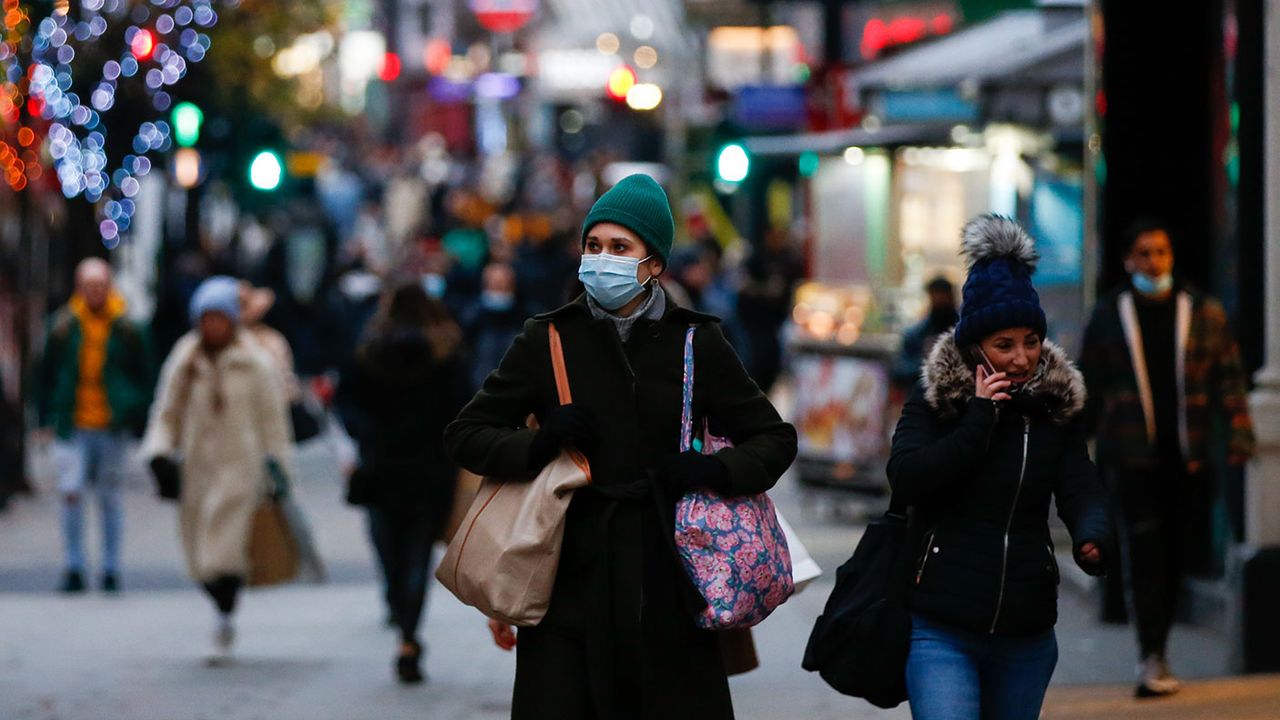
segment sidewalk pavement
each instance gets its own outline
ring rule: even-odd
[[[204,667],[214,617],[209,603],[184,575],[173,507],[153,499],[149,483],[136,468],[129,482],[123,595],[66,597],[50,592],[59,579],[60,551],[56,501],[45,481],[40,496],[21,500],[0,519],[0,716],[4,720],[326,720],[508,717],[514,658],[491,645],[482,617],[433,584],[425,624],[427,686],[397,687],[390,670],[396,635],[382,626],[384,614],[361,513],[343,505],[333,448],[318,440],[301,451],[295,495],[307,513],[334,579],[322,587],[296,586],[247,592],[238,621],[238,662],[226,669]],[[798,665],[810,628],[832,587],[834,571],[856,544],[862,526],[832,511],[849,503],[802,490],[790,476],[772,494],[826,573],[754,631],[763,666],[731,681],[739,719],[888,720],[909,718],[906,706],[885,712],[835,693]],[[1099,626],[1090,599],[1064,588],[1058,634],[1062,654],[1045,718],[1108,717],[1265,717],[1227,708],[1280,707],[1280,683],[1268,679],[1193,685],[1180,697],[1148,706],[1129,699],[1134,657],[1132,628]],[[1226,667],[1225,639],[1208,630],[1179,627],[1171,648],[1175,669],[1188,678],[1222,676]],[[87,532],[92,567],[98,535]]]

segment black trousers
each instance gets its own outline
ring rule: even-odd
[[[225,615],[231,614],[236,608],[239,592],[243,584],[243,580],[239,576],[225,575],[203,584],[204,589],[213,601],[219,612]]]
[[[403,642],[416,642],[427,591],[433,544],[439,536],[444,518],[440,512],[388,508],[372,506],[368,507],[368,528],[383,574],[386,597],[391,616],[400,630]]]
[[[1114,500],[1118,510],[1124,570],[1130,614],[1136,625],[1141,656],[1165,654],[1169,633],[1176,617],[1178,599],[1188,570],[1200,564],[1199,559],[1207,557],[1211,539],[1207,523],[1208,509],[1214,497],[1208,473],[1189,474],[1180,458],[1168,458],[1151,470],[1109,472]]]

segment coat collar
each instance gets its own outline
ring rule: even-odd
[[[663,317],[663,322],[670,322],[681,325],[694,325],[721,321],[714,315],[699,312],[677,305],[669,293],[666,298],[667,309]],[[588,319],[593,319],[587,300],[586,294],[582,293],[571,302],[552,311],[535,315],[533,319],[540,321],[548,321],[559,320],[579,315]]]
[[[968,366],[955,342],[953,332],[947,332],[941,336],[932,349],[923,369],[922,378],[926,402],[944,421],[959,416],[959,407],[974,396],[974,372]],[[1084,408],[1086,393],[1083,377],[1061,348],[1047,339],[1043,344],[1040,366],[1022,392],[1028,397],[1042,398],[1050,420],[1064,426]]]

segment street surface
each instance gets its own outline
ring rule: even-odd
[[[241,605],[236,663],[227,669],[204,666],[214,620],[210,603],[185,576],[180,557],[174,508],[152,498],[149,482],[135,467],[130,483],[123,595],[65,597],[50,591],[59,582],[60,558],[56,503],[44,477],[39,496],[19,501],[0,523],[0,720],[332,720],[508,717],[514,658],[491,644],[483,618],[434,585],[425,623],[427,685],[405,688],[394,683],[390,666],[396,638],[382,623],[384,616],[361,514],[343,504],[334,446],[322,438],[302,449],[295,493],[307,511],[333,579],[324,586],[296,586],[248,592]],[[884,720],[910,717],[905,706],[887,712],[836,694],[798,665],[809,630],[832,585],[832,572],[856,544],[860,527],[849,519],[848,503],[802,492],[788,476],[773,495],[828,573],[755,630],[762,668],[732,680],[736,711],[742,719]],[[1134,656],[1130,629],[1095,624],[1092,601],[1064,583],[1059,639],[1062,653],[1046,718],[1275,718],[1280,704],[1280,681],[1267,679],[1192,686],[1177,700],[1139,705],[1129,698]],[[1226,642],[1210,630],[1178,627],[1171,647],[1175,668],[1188,678],[1222,676],[1226,667]],[[91,568],[97,557],[97,533],[88,532]],[[1082,684],[1111,684],[1113,688],[1069,687]],[[1221,704],[1230,698],[1239,712]]]

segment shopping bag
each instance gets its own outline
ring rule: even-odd
[[[483,481],[483,477],[460,468],[457,478],[450,512],[444,525],[439,539],[446,543],[451,541],[460,527],[480,489]]]
[[[710,630],[750,627],[762,621],[795,592],[786,537],[779,523],[776,509],[766,493],[737,497],[724,497],[705,487],[687,492],[677,503],[675,518],[675,544],[684,569],[706,603],[706,607],[694,618],[698,627]],[[692,412],[692,397],[694,377],[693,328],[687,330],[685,342],[682,420],[680,447],[683,452],[694,448]],[[712,454],[730,445],[729,439],[711,436],[704,421],[699,446],[702,453]]]
[[[799,594],[815,579],[822,575],[822,569],[811,556],[806,547],[790,525],[781,511],[777,510],[778,523],[784,533],[791,562],[793,582],[795,589],[795,594]]]
[[[327,571],[318,551],[312,532],[300,505],[291,495],[276,501],[283,512],[287,527],[297,558],[297,566],[296,580],[312,584],[323,584],[327,579]]]
[[[275,585],[291,581],[297,576],[299,568],[298,552],[284,508],[276,499],[268,499],[261,503],[255,511],[252,520],[248,547],[249,561],[248,585],[257,587]]]
[[[485,478],[436,571],[436,578],[463,603],[475,607],[490,618],[518,626],[535,626],[547,612],[558,566],[566,514],[574,490],[590,483],[591,475],[587,459],[575,451],[562,452],[531,481]],[[550,349],[559,400],[564,405],[572,402],[560,338],[554,325],[549,326]]]

